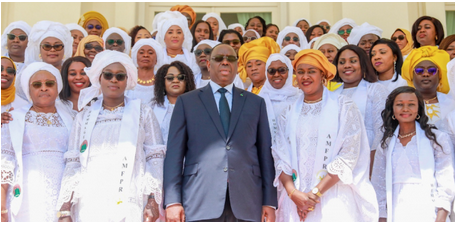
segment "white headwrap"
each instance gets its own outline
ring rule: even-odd
[[[347,42],[337,34],[332,33],[328,33],[318,37],[320,38],[316,41],[315,42],[313,49],[318,50],[322,45],[327,44],[331,44],[337,48],[338,49],[342,48],[343,46],[347,45]]]
[[[279,32],[277,39],[277,42],[282,49],[283,38],[284,39],[287,35],[289,33],[293,33],[297,34],[299,38],[300,46],[298,46],[302,49],[306,49],[310,47],[308,47],[308,42],[301,29],[297,27],[293,26],[286,26],[283,30]]]
[[[133,47],[131,53],[131,57],[133,62],[136,67],[138,67],[137,60],[137,54],[140,48],[146,45],[151,46],[154,50],[156,54],[157,62],[155,65],[154,70],[155,72],[159,69],[157,65],[162,65],[163,55],[164,54],[163,50],[163,46],[162,46],[155,40],[150,38],[144,39],[145,38],[138,40]]]
[[[125,48],[123,52],[127,54],[130,54],[131,44],[131,37],[124,31],[120,29],[115,27],[111,27],[105,31],[103,35],[104,47],[106,49],[107,44],[106,42],[108,38],[111,34],[116,33],[120,35],[125,43]]]
[[[72,30],[76,30],[80,31],[83,35],[83,37],[87,37],[88,35],[87,31],[81,26],[76,23],[70,23],[65,25],[70,31],[71,32]]]
[[[158,29],[154,29],[150,32],[151,36],[156,32],[158,32]]]
[[[245,36],[247,32],[251,31],[254,32],[257,38],[257,39],[261,38],[261,37],[257,31],[252,29],[250,29],[246,30],[243,34],[243,38]]]
[[[44,62],[34,62],[30,64],[21,72],[21,87],[27,99],[30,103],[32,103],[32,99],[31,99],[29,87],[30,87],[30,80],[31,78],[36,72],[41,71],[47,71],[49,72],[56,78],[57,84],[58,93],[60,93],[63,87],[63,84],[61,75],[59,70],[52,65]]]
[[[200,41],[197,45],[194,46],[193,51],[194,52],[198,47],[199,46],[202,44],[206,44],[210,46],[212,48],[213,48],[217,45],[221,43],[219,41],[215,41],[207,39],[205,40]]]
[[[301,51],[302,49],[296,45],[294,44],[290,44],[281,49],[280,54],[281,54],[285,55],[287,51],[288,52],[290,50],[295,50],[297,52]]]
[[[266,72],[265,70],[266,81],[264,85],[259,94],[259,96],[262,96],[266,94],[269,94],[269,98],[272,99],[279,100],[283,100],[287,97],[295,95],[298,93],[298,89],[294,87],[292,83],[293,81],[293,69],[292,64],[289,58],[283,55],[278,53],[275,53],[270,55],[266,63]],[[273,61],[280,61],[286,64],[286,65],[288,69],[288,76],[286,82],[282,88],[280,89],[273,88],[268,79],[268,75],[267,70]]]
[[[35,24],[32,28],[28,38],[28,44],[25,53],[25,59],[24,63],[27,65],[33,62],[42,62],[42,59],[40,57],[40,49],[41,43],[45,38],[50,37],[54,37],[58,39],[63,42],[64,47],[63,52],[64,56],[62,60],[62,64],[68,58],[72,57],[72,53],[73,49],[72,47],[73,43],[73,38],[70,32],[66,26],[61,23],[57,22],[47,21],[40,21]]]
[[[371,25],[366,22],[362,24],[362,25],[354,27],[351,32],[350,36],[346,39],[349,44],[358,45],[359,42],[363,36],[369,34],[373,34],[379,37],[381,39],[383,30],[375,26]]]
[[[1,37],[1,55],[5,57],[8,52],[7,47],[7,34],[9,34],[12,30],[17,29],[19,29],[23,31],[27,34],[27,37],[30,34],[31,28],[26,22],[22,21],[17,21],[10,23],[5,29]]]
[[[184,38],[183,47],[189,51],[191,50],[192,42],[193,38],[191,33],[188,27],[188,22],[186,17],[178,11],[165,11],[167,12],[160,13],[155,16],[153,23],[157,25],[158,33],[157,31],[156,39],[161,45],[166,47],[166,44],[164,40],[166,33],[171,26],[175,25],[179,26],[182,30],[184,34]]]
[[[242,30],[244,34],[245,30],[245,29],[243,25],[239,23],[232,23],[234,24],[230,24],[228,27],[228,29],[235,29],[236,27],[240,27]]]
[[[318,25],[323,22],[329,23],[327,24],[330,26],[331,26],[330,22],[328,20],[324,19],[319,21],[316,23]]]
[[[337,34],[337,33],[341,27],[346,26],[344,25],[349,25],[353,27],[353,28],[357,26],[357,25],[354,20],[348,18],[344,18],[338,21],[333,25],[328,33],[333,33]]]
[[[313,25],[309,22],[310,21],[305,18],[301,18],[299,19],[294,21],[293,26],[296,27],[299,22],[304,20],[305,21],[308,23],[309,27],[310,27]]]
[[[207,13],[207,14],[203,16],[202,20],[207,21],[207,19],[211,18],[212,17],[216,19],[217,19],[218,23],[218,27],[219,27],[217,34],[217,37],[219,37],[221,31],[227,29],[227,28],[224,22],[220,16],[218,14],[211,12],[212,13]]]
[[[317,39],[319,39],[319,37],[314,37],[308,44],[308,48],[311,49],[313,43],[316,42]]]
[[[91,84],[91,86],[81,90],[78,103],[78,109],[80,110],[90,102],[93,98],[97,97],[102,94],[100,81],[99,80],[103,69],[109,65],[115,63],[121,63],[125,67],[127,74],[127,83],[126,90],[132,90],[136,86],[137,82],[138,74],[137,69],[132,60],[128,55],[117,51],[108,50],[104,50],[96,55],[94,59],[90,68],[86,67],[84,70],[89,77]]]

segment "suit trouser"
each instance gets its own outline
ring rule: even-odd
[[[232,211],[230,202],[229,193],[229,189],[227,185],[227,190],[225,204],[224,209],[222,214],[219,218],[206,220],[202,220],[199,222],[248,222],[248,221],[237,219]]]

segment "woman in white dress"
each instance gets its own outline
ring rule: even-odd
[[[130,55],[131,45],[131,37],[124,31],[116,27],[111,27],[105,31],[102,37],[104,42],[104,46],[105,50],[113,50],[125,53],[129,55]]]
[[[348,44],[355,45],[361,48],[365,51],[367,57],[374,42],[378,40],[382,37],[383,30],[366,22],[358,26],[354,27],[351,32],[349,37],[347,39]]]
[[[384,110],[382,114],[384,134],[381,141],[381,147],[377,150],[372,178],[372,183],[376,191],[380,212],[379,221],[390,222],[443,222],[448,221],[448,216],[454,196],[454,167],[452,163],[454,154],[448,134],[438,131],[428,123],[428,118],[425,113],[423,99],[420,93],[412,87],[399,87],[389,94]]]
[[[141,99],[131,99],[124,96],[126,90],[134,89],[137,79],[137,69],[128,55],[117,51],[106,50],[96,55],[91,68],[85,69],[91,81],[91,87],[81,90],[78,106],[81,111],[75,119],[69,142],[68,151],[65,155],[66,164],[57,205],[59,221],[92,221],[127,221],[155,221],[160,216],[162,196],[163,159],[166,151],[158,123],[150,107],[141,103]],[[95,101],[91,101],[95,97],[99,98]],[[85,106],[90,102],[91,106]]]
[[[2,127],[1,141],[2,145],[1,163],[2,177],[2,221],[23,222],[50,222],[57,221],[56,214],[56,205],[59,193],[61,180],[65,166],[64,154],[67,150],[68,140],[73,120],[72,116],[62,104],[56,101],[59,93],[62,89],[62,81],[59,71],[52,65],[42,62],[37,62],[29,65],[22,72],[22,87],[26,94],[28,101],[32,103],[10,112],[14,119]]]
[[[212,29],[214,39],[212,40],[218,40],[218,36],[219,37],[221,31],[227,29],[227,28],[224,22],[220,16],[216,13],[206,13],[202,18],[202,20],[208,22],[210,25]]]
[[[2,35],[1,40],[1,55],[8,57],[12,59],[16,65],[17,71],[16,73],[19,74],[24,64],[25,55],[25,51],[28,43],[28,36],[31,30],[30,25],[23,21],[16,21],[9,24],[5,29]]]
[[[306,38],[305,33],[304,35],[298,27],[296,27],[286,26],[283,30],[279,32],[277,39],[277,44],[282,48],[290,44],[294,44],[301,48],[301,49],[305,49],[309,48],[308,44],[308,40]]]
[[[296,71],[299,88],[304,92],[293,105],[285,109],[278,119],[278,132],[272,147],[272,153],[275,161],[276,177],[274,184],[280,193],[276,221],[307,221],[311,222],[322,221],[348,221],[372,222],[378,219],[378,206],[374,190],[369,181],[369,154],[370,150],[361,114],[353,101],[348,97],[331,92],[324,87],[324,83],[333,78],[337,68],[327,61],[326,57],[318,50],[308,49],[298,52],[292,66]]]
[[[1,76],[2,81],[1,86],[1,92],[2,98],[1,109],[1,113],[10,111],[15,109],[13,108],[19,108],[27,104],[27,102],[21,98],[16,96],[16,92],[15,81],[17,73],[16,66],[12,59],[2,55],[1,60],[1,69],[2,67]],[[8,123],[9,119],[4,122]],[[3,125],[3,120],[2,123]]]

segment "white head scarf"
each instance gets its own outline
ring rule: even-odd
[[[194,52],[198,47],[199,46],[202,44],[206,44],[210,46],[212,48],[213,48],[217,45],[221,43],[220,42],[207,39],[205,40],[200,41],[197,45],[195,45],[193,49],[193,54]]]
[[[293,26],[296,27],[299,22],[304,20],[305,21],[308,23],[309,27],[310,27],[313,25],[309,22],[310,21],[305,18],[301,18],[299,19],[294,21]]]
[[[338,49],[342,48],[343,46],[347,45],[347,42],[337,34],[332,33],[328,33],[319,37],[319,39],[315,41],[315,43],[313,49],[318,50],[322,45],[327,44],[331,44],[334,46]]]
[[[258,32],[252,29],[250,29],[246,30],[243,34],[243,38],[245,36],[247,32],[251,31],[254,32],[257,38],[257,39],[261,38],[261,37]]]
[[[327,33],[333,33],[337,34],[337,33],[341,27],[346,26],[344,25],[349,25],[353,27],[353,28],[357,26],[357,25],[354,20],[348,18],[344,18],[338,21],[332,26],[331,27],[329,32]]]
[[[278,45],[282,48],[283,39],[285,38],[288,33],[294,33],[298,35],[300,43],[300,46],[298,46],[302,49],[307,49],[308,47],[308,42],[301,29],[297,27],[293,26],[286,26],[283,30],[279,32],[277,39],[277,41]]]
[[[107,45],[106,42],[108,38],[111,34],[116,33],[120,35],[125,43],[125,48],[123,52],[127,54],[130,54],[131,44],[131,37],[124,31],[120,29],[115,27],[111,27],[105,31],[103,35],[104,46],[105,50]]]
[[[70,23],[65,25],[70,31],[71,32],[72,30],[76,30],[80,31],[83,35],[85,37],[89,36],[88,35],[87,31],[81,26],[76,23]]]
[[[296,45],[294,44],[290,44],[281,49],[280,54],[285,55],[287,51],[288,52],[290,50],[295,50],[297,52],[301,51],[302,49]]]
[[[30,25],[23,21],[17,21],[10,23],[5,29],[1,37],[1,55],[5,57],[8,52],[7,47],[7,34],[9,34],[12,30],[17,29],[19,29],[23,31],[29,36],[31,29]]]
[[[154,29],[150,32],[151,36],[156,32],[158,32],[158,29]]]
[[[50,37],[54,37],[58,39],[63,42],[64,47],[63,51],[64,55],[62,62],[71,57],[73,49],[72,45],[73,43],[73,38],[70,32],[66,26],[62,24],[57,22],[47,21],[40,21],[35,24],[32,28],[30,33],[29,38],[28,44],[25,53],[25,59],[24,63],[27,65],[33,62],[42,62],[42,59],[40,57],[40,47],[41,43],[45,38]]]
[[[259,96],[264,96],[262,95],[269,94],[269,99],[280,100],[285,100],[287,97],[295,95],[298,93],[298,89],[292,86],[293,78],[293,69],[291,61],[287,57],[283,55],[278,53],[275,53],[270,55],[266,63],[266,68],[265,75],[267,80],[264,84],[264,85],[259,94]],[[267,70],[273,61],[280,61],[286,64],[286,65],[288,69],[288,76],[286,82],[282,88],[280,89],[275,89],[270,83],[268,79],[268,75]]]
[[[156,55],[157,61],[154,68],[155,73],[158,69],[158,65],[162,65],[163,56],[164,52],[163,53],[163,48],[156,40],[149,38],[146,39],[141,39],[136,42],[132,49],[131,56],[133,62],[136,67],[138,67],[137,60],[137,54],[140,48],[146,45],[151,46],[154,50]]]
[[[245,30],[245,29],[243,25],[239,23],[232,23],[234,24],[230,24],[228,27],[228,29],[235,29],[236,27],[240,27],[242,30],[244,34]]]
[[[86,67],[84,70],[89,77],[91,82],[91,86],[87,88],[81,90],[78,103],[78,109],[80,110],[90,102],[93,98],[97,97],[102,94],[100,81],[99,80],[103,69],[109,65],[115,63],[121,63],[125,67],[127,74],[127,83],[126,90],[132,90],[136,86],[137,82],[138,74],[137,69],[132,60],[128,55],[117,51],[106,50],[97,54],[94,59],[90,68]]]
[[[319,21],[316,23],[318,25],[323,22],[329,23],[327,24],[330,26],[331,26],[330,22],[328,20],[324,19]]]
[[[192,42],[193,38],[188,26],[187,18],[182,14],[178,11],[167,11],[162,13],[157,14],[153,22],[157,24],[158,31],[155,40],[157,40],[161,45],[166,47],[166,44],[164,40],[166,33],[171,26],[175,25],[179,26],[182,30],[184,34],[184,38],[183,47],[189,51],[191,50]]]
[[[319,37],[314,37],[308,44],[308,48],[311,49],[313,43],[316,42],[317,39],[319,39]]]
[[[202,20],[207,21],[207,19],[211,18],[212,17],[216,19],[217,19],[219,28],[217,33],[217,37],[219,37],[221,31],[227,29],[227,28],[224,22],[220,16],[218,14],[211,12],[212,13],[207,13],[207,14],[203,16]]]
[[[358,45],[359,42],[361,38],[365,35],[369,34],[373,34],[379,37],[381,39],[383,30],[375,26],[371,25],[366,22],[362,24],[362,25],[354,27],[351,32],[350,36],[346,39],[349,44]]]
[[[30,103],[32,103],[32,99],[31,99],[29,87],[30,87],[30,80],[31,78],[36,72],[41,71],[47,71],[49,72],[56,78],[57,84],[58,93],[60,93],[63,87],[63,84],[61,75],[58,69],[53,66],[53,65],[43,62],[34,62],[30,64],[21,72],[21,87],[27,99]]]

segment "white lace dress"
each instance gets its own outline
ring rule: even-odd
[[[154,101],[152,105],[153,110],[160,126],[160,127],[164,142],[164,145],[167,145],[168,136],[169,132],[170,122],[174,108],[175,104],[170,104],[165,94],[164,100],[165,99],[163,106],[159,105]]]
[[[33,111],[28,111],[25,118],[25,125],[22,154],[23,164],[23,185],[21,189],[22,203],[18,213],[16,216],[9,215],[11,220],[17,222],[50,222],[57,221],[56,212],[56,206],[62,177],[65,166],[64,154],[67,150],[69,132],[60,116],[56,113],[37,113]],[[10,208],[11,200],[16,197],[13,196],[14,175],[17,168],[15,151],[12,145],[8,124],[4,124],[2,128],[2,133],[1,137],[2,145],[1,161],[2,179],[2,184],[10,184],[7,196],[7,208]],[[51,122],[50,126],[47,121]]]
[[[141,99],[141,102],[150,106],[151,103],[153,98],[155,97],[154,90],[154,85],[148,86],[137,84],[133,90],[130,90],[126,91],[126,96],[132,99]]]
[[[398,87],[404,86],[408,86],[407,81],[404,79],[399,75],[398,79],[395,81],[393,81],[396,76],[396,72],[393,76],[393,78],[389,80],[383,80],[385,81],[379,80],[378,79],[378,83],[384,85],[388,90],[388,95],[395,89]]]
[[[90,111],[92,107],[86,107],[75,119],[69,143],[69,151],[65,154],[66,166],[57,208],[61,208],[62,204],[69,201],[73,192],[72,221],[101,221],[115,221],[116,215],[113,215],[112,204],[116,191],[113,187],[117,186],[118,176],[115,172],[118,167],[118,143],[124,107],[119,107],[113,111],[101,109],[92,132],[87,167],[83,167],[79,161],[80,147],[82,142],[81,131],[85,125],[82,117]],[[162,140],[160,129],[158,123],[149,106],[142,103],[140,113],[139,132],[134,166],[130,186],[129,200],[127,204],[126,221],[132,221],[141,222],[143,217],[143,210],[150,194],[154,193],[156,202],[161,205],[162,197],[163,163],[166,150]],[[161,212],[162,215],[162,207],[159,207]]]

